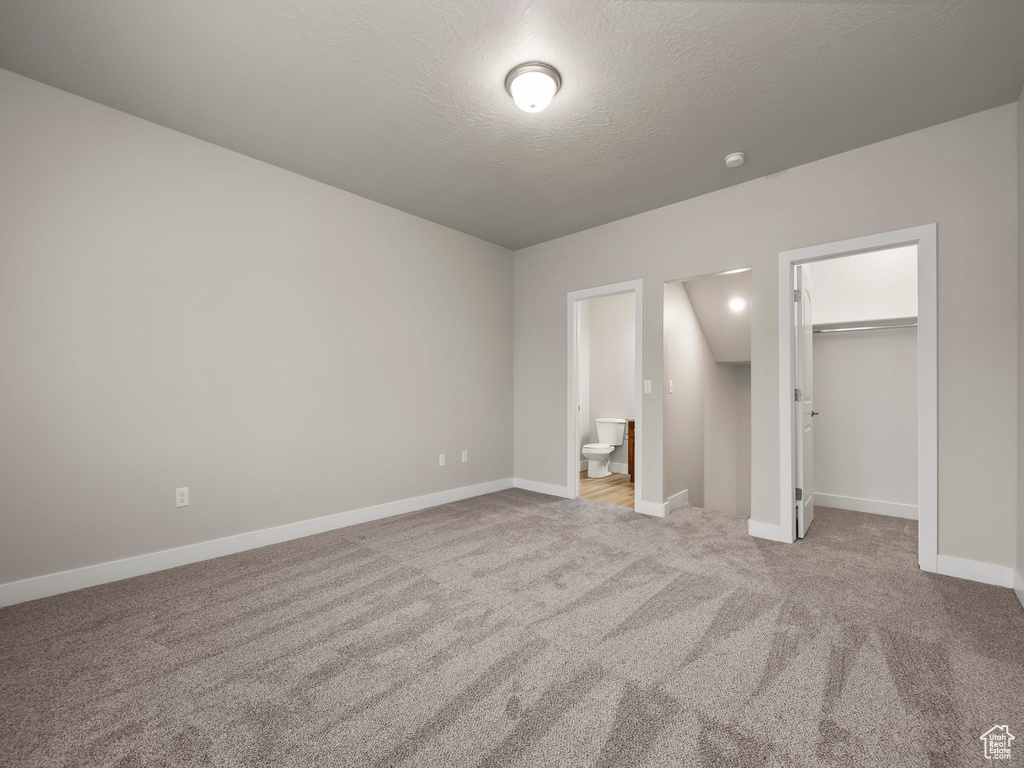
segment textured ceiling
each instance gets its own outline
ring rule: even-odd
[[[751,362],[751,334],[750,305],[752,294],[751,271],[709,276],[683,282],[684,286],[715,362]],[[742,312],[734,312],[728,306],[729,300],[734,297],[743,298],[748,304]]]
[[[508,247],[522,247],[1015,100],[1024,80],[1024,2],[1020,0],[930,0],[702,2],[663,0],[476,0],[151,0],[4,0],[0,5],[0,66],[113,107]],[[509,68],[531,58],[550,62],[562,72],[563,88],[546,112],[530,115],[518,111],[502,88]],[[723,155],[738,148],[748,153],[748,163],[734,172],[724,169]]]

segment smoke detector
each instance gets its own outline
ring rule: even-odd
[[[735,152],[728,154],[725,158],[725,165],[731,169],[741,166],[745,161],[745,153],[741,152]]]

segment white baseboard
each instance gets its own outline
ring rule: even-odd
[[[565,498],[570,498],[570,493],[568,487],[517,478],[513,478],[512,483],[514,487],[543,494]]]
[[[765,523],[749,519],[748,522],[748,533],[750,536],[778,542],[781,541],[781,526],[772,524]]]
[[[940,554],[937,558],[937,567],[936,572],[940,574],[997,586],[1010,588],[1014,588],[1014,569],[1009,566],[1004,566]]]
[[[815,504],[819,506],[830,507],[846,510],[876,514],[916,520],[918,519],[918,506],[893,502],[858,498],[817,492],[814,495]]]
[[[1018,599],[1024,608],[1024,576],[1017,570],[1015,570],[1014,589]]]
[[[420,510],[451,502],[495,492],[513,487],[513,479],[506,478],[320,517],[179,547],[12,582],[0,585],[0,607],[28,601],[155,572],[370,521]]]
[[[581,472],[588,471],[589,467],[589,460],[584,459],[580,461],[579,471]]]
[[[667,514],[666,509],[664,504],[659,502],[646,501],[642,501],[639,507],[635,510],[642,514],[654,517],[664,518]]]
[[[664,502],[663,506],[665,514],[688,505],[688,489],[685,489],[672,495]]]

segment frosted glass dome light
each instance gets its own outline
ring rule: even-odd
[[[560,88],[561,82],[559,73],[552,66],[539,62],[529,62],[517,66],[508,73],[505,82],[506,89],[520,109],[527,112],[539,112],[546,108]]]

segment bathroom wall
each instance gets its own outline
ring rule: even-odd
[[[577,345],[579,372],[579,380],[578,403],[579,407],[578,446],[582,460],[582,446],[596,440],[595,425],[591,418],[590,402],[591,398],[590,389],[590,301],[578,302],[578,330]]]
[[[512,477],[512,254],[503,248],[29,80],[0,69],[0,353],[3,363],[0,405],[0,583],[186,545],[387,502]],[[173,491],[189,485],[191,506],[176,510]]]
[[[597,441],[596,418],[614,418],[633,419],[635,414],[635,299],[633,293],[594,298],[586,301],[589,317],[589,346],[590,380],[589,421],[590,442]],[[628,446],[625,438],[623,444],[615,449],[611,456],[614,471],[625,472],[628,461]]]

